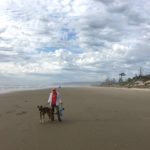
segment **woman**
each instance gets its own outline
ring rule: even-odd
[[[59,110],[59,106],[62,105],[62,101],[60,97],[59,92],[54,88],[50,94],[48,101],[48,104],[49,102],[51,109],[52,107],[52,121],[54,121],[54,114],[56,108],[56,110],[57,116],[59,121],[61,121],[60,113]]]

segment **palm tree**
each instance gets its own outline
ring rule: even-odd
[[[119,82],[122,82],[123,81],[122,77],[126,75],[125,73],[121,73],[119,74],[120,78],[119,76]]]

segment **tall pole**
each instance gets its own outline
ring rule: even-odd
[[[140,74],[139,75],[140,77],[144,75],[143,74],[142,67],[140,67]]]

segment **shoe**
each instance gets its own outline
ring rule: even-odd
[[[59,117],[58,121],[61,122],[62,121]]]

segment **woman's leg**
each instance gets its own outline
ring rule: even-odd
[[[62,121],[60,116],[59,107],[60,106],[56,106],[57,114],[58,121]]]
[[[55,107],[56,106],[52,105],[52,116],[51,120],[54,121],[54,111]]]

